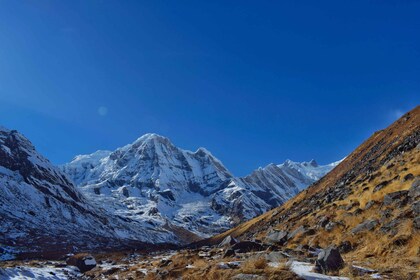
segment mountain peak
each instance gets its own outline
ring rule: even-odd
[[[318,163],[314,160],[316,159],[312,159],[312,160],[308,162],[308,164],[314,167],[317,167],[318,165]]]
[[[156,140],[162,140],[169,141],[169,139],[165,137],[155,133],[146,133],[138,138],[134,143],[141,142],[146,142]]]

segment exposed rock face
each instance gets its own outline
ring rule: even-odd
[[[266,237],[265,241],[269,244],[283,245],[287,242],[288,238],[288,232],[282,231],[278,231],[274,230],[276,231],[269,232]]]
[[[343,268],[345,264],[339,252],[336,248],[332,247],[328,247],[327,249],[323,250],[319,253],[318,258],[316,262],[315,269],[319,272],[326,274],[329,272],[337,271],[342,268]]]
[[[356,234],[365,231],[370,231],[374,229],[378,224],[378,221],[376,220],[366,220],[357,226],[353,229],[350,231],[354,234]]]
[[[166,138],[155,134],[146,134],[130,144],[111,152],[107,151],[99,151],[90,155],[77,156],[73,161],[61,167],[78,185],[80,189],[88,198],[99,206],[107,205],[108,211],[148,224],[155,228],[174,226],[185,229],[198,236],[205,237],[221,232],[243,221],[265,212],[273,207],[281,204],[324,175],[336,165],[318,166],[315,161],[300,163],[288,161],[280,165],[273,164],[258,170],[245,178],[236,178],[226,169],[220,161],[204,148],[200,148],[195,152],[179,149]]]
[[[400,201],[407,197],[408,193],[408,191],[398,191],[396,192],[390,193],[385,196],[384,199],[384,205],[387,205],[398,202],[402,202]]]

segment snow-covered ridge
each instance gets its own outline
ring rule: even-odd
[[[69,163],[59,167],[73,179],[88,199],[100,207],[106,205],[109,212],[160,228],[176,227],[185,229],[201,237],[205,237],[218,233],[283,203],[330,171],[336,163],[320,166],[314,161],[300,163],[289,161],[279,165],[272,164],[257,170],[243,178],[234,177],[219,160],[203,147],[194,152],[178,148],[167,138],[150,132],[140,137],[132,143],[112,151],[99,151],[89,155],[78,155]]]
[[[65,174],[37,152],[31,142],[15,130],[0,129],[0,218],[1,222],[0,233],[0,245],[28,247],[33,251],[41,250],[43,246],[57,246],[62,242],[84,247],[98,247],[107,242],[118,244],[118,240],[133,240],[148,241],[153,239],[157,242],[179,242],[178,238],[170,231],[163,229],[157,231],[148,224],[144,224],[107,212],[87,199]],[[40,244],[40,239],[45,244]]]

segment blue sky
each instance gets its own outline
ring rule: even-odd
[[[343,158],[375,131],[384,128],[404,112],[420,104],[420,1],[2,1],[0,5],[0,124],[20,131],[30,139],[41,153],[57,164],[71,160],[74,155],[92,152],[99,149],[114,149],[131,142],[144,133],[155,132],[168,137],[179,147],[193,150],[204,145],[236,175],[244,175],[256,168],[272,162],[279,163],[289,158],[298,161],[314,159],[323,164]]]

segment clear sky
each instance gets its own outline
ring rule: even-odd
[[[0,125],[20,131],[34,143],[38,150],[56,164],[67,162],[77,154],[90,153],[100,149],[113,149],[130,143],[144,133],[153,132],[166,136],[178,147],[194,150],[201,146],[206,147],[236,175],[245,175],[257,167],[290,159],[300,161],[315,159],[320,163],[328,163],[343,158],[375,131],[384,128],[404,112],[420,105],[420,1],[154,1],[10,1],[0,1]]]

